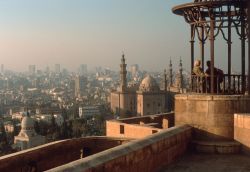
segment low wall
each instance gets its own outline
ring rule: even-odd
[[[250,155],[250,114],[235,114],[234,117],[234,139],[241,143],[242,145],[242,151]]]
[[[162,124],[163,119],[169,120],[168,121],[169,126],[167,127],[173,127],[174,125],[174,113],[172,112],[168,113],[160,114],[150,115],[149,115],[137,117],[126,118],[115,120],[118,121],[119,121],[123,123],[132,124],[149,123],[154,123],[152,122]]]
[[[59,141],[47,144],[33,148],[22,151],[12,154],[0,157],[0,171],[33,171],[30,169],[35,169],[39,171],[43,171],[80,159],[81,155],[84,157],[106,150],[130,141],[131,140],[125,139],[105,137],[86,137],[84,138],[74,139]],[[80,153],[82,149],[83,153]]]
[[[162,129],[155,128],[148,126],[141,125],[135,124],[130,124],[122,123],[114,121],[106,121],[106,136],[111,137],[131,138],[136,139],[140,139],[158,132],[162,130]]]
[[[166,129],[174,126],[174,113],[165,113],[167,114],[148,115],[150,116],[136,117],[128,118],[116,120],[112,120],[106,121],[106,135],[110,137],[115,137],[134,138],[139,139],[158,132],[162,130],[162,129]]]
[[[218,95],[196,94],[181,94],[175,96],[175,125],[189,124],[194,127],[194,138],[197,140],[212,140],[216,141],[229,140],[234,140],[234,113],[250,113],[250,97],[242,95]]]
[[[106,171],[119,172],[130,172],[134,171],[141,172],[148,172],[157,171],[174,161],[183,154],[187,151],[188,145],[191,140],[192,134],[192,128],[186,124],[182,126],[174,127],[162,131],[153,135],[148,136],[143,139],[132,141],[130,143],[119,146],[99,153],[71,163],[49,170],[51,172],[62,172],[60,171],[69,172],[79,171],[86,172]]]

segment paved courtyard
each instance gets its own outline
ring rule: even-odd
[[[163,172],[250,172],[250,156],[242,155],[217,155],[197,154],[188,154],[184,156],[180,159],[180,160],[173,164],[169,166],[164,170],[160,171]]]

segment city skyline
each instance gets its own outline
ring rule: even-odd
[[[171,8],[179,3],[192,2],[189,0],[182,0],[176,1],[170,0],[166,0],[135,2],[131,0],[125,1],[120,1],[110,0],[103,2],[95,0],[74,1],[74,3],[65,0],[59,1],[58,0],[52,1],[47,0],[43,1],[35,1],[27,0],[21,1],[0,1],[0,23],[2,27],[0,29],[0,63],[5,65],[5,69],[10,69],[16,71],[26,71],[28,65],[36,65],[38,69],[43,69],[47,66],[52,66],[55,64],[61,64],[61,66],[74,71],[78,68],[80,64],[87,64],[90,70],[97,66],[102,66],[117,70],[122,52],[124,50],[128,65],[139,64],[141,69],[152,71],[160,71],[167,67],[171,56],[174,66],[178,66],[179,58],[182,57],[183,61],[183,65],[186,70],[190,70],[190,55],[189,51],[190,47],[189,43],[190,39],[189,28],[185,23],[184,19],[180,20],[178,16],[172,14]],[[220,51],[225,49],[225,44],[219,37],[216,43],[216,56],[221,58],[216,59],[216,66],[226,70],[226,51]],[[234,37],[233,45],[232,60],[234,68],[233,70],[240,71],[240,65],[235,57],[240,56],[240,45],[238,38]],[[195,58],[199,58],[198,42],[196,46]],[[206,51],[206,60],[209,56]]]

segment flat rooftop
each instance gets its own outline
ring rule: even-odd
[[[250,156],[238,154],[236,155],[227,155],[207,154],[203,154],[189,153],[191,154],[187,154],[180,159],[176,162],[170,165],[160,172],[212,172],[249,172],[250,170]]]

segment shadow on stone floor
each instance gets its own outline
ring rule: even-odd
[[[178,161],[170,165],[164,169],[159,172],[250,172],[250,156],[238,154],[234,155],[228,155],[208,154],[203,154],[189,153],[180,158]]]

